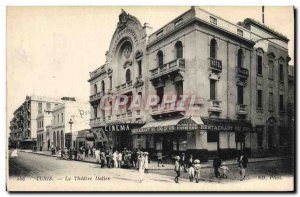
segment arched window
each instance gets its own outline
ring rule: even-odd
[[[97,84],[95,84],[94,87],[94,94],[97,94]]]
[[[158,51],[157,55],[158,65],[158,66],[162,66],[163,64],[163,52],[162,51]]]
[[[238,67],[243,67],[243,53],[242,49],[239,49],[238,52],[238,58],[237,56],[238,60]]]
[[[61,149],[64,149],[64,135],[62,130],[61,133]]]
[[[216,55],[217,43],[215,39],[212,39],[210,43],[210,58],[212,58],[216,59]]]
[[[183,48],[182,43],[183,42],[179,41],[178,42],[177,41],[175,45],[176,51],[176,58],[178,59],[179,58],[183,58]]]
[[[130,82],[131,80],[131,74],[130,69],[127,69],[126,72],[126,82]]]
[[[105,90],[105,84],[103,80],[102,79],[101,86],[101,90],[104,94]]]

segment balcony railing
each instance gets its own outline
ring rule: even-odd
[[[176,59],[160,66],[151,70],[150,69],[151,74],[151,78],[149,79],[153,79],[170,73],[176,71],[185,71],[185,59],[181,58],[177,59]]]
[[[208,111],[211,112],[218,112],[218,113],[222,111],[221,105],[221,101],[215,100],[209,100],[208,105]]]
[[[243,104],[237,104],[236,108],[237,110],[236,109],[236,114],[240,115],[244,115],[247,114],[247,105]]]
[[[106,94],[104,92],[100,92],[95,94],[91,96],[90,97],[90,102],[92,102],[100,99]]]
[[[209,60],[209,69],[210,67],[213,71],[218,72],[222,72],[222,61],[212,58],[208,58]]]
[[[132,81],[129,81],[125,83],[120,85],[116,86],[116,90],[119,91],[125,89],[129,87],[132,87],[133,84]]]
[[[103,123],[105,120],[105,118],[103,117],[100,117],[96,118],[90,119],[90,124],[92,127],[95,126],[100,126],[102,122]]]
[[[179,107],[179,103],[181,102],[177,102],[177,104],[176,102],[174,106],[174,103],[168,103],[155,105],[151,107],[151,114],[153,115],[158,114],[162,114],[174,112],[185,112],[185,109],[181,107]]]
[[[246,68],[241,67],[237,67],[236,69],[237,73],[237,75],[241,77],[248,78],[249,74],[249,70]]]

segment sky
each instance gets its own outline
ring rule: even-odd
[[[128,13],[138,18],[143,25],[146,22],[152,26],[154,31],[158,29],[189,9],[191,7],[102,7],[78,7],[7,7],[7,76],[7,118],[8,122],[13,116],[13,111],[22,104],[26,96],[31,94],[42,95],[59,98],[65,96],[71,96],[83,101],[88,101],[90,92],[89,82],[88,84],[89,73],[104,64],[105,60],[105,52],[109,49],[109,45],[118,21],[118,16],[121,12],[122,8]],[[289,55],[292,59],[289,64],[294,63],[294,24],[293,7],[271,7],[265,6],[265,24],[279,32],[285,35],[290,39],[289,46]],[[234,23],[241,21],[249,17],[261,21],[261,7],[209,7],[205,6],[201,8]]]

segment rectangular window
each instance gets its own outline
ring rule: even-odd
[[[46,107],[47,110],[50,110],[51,108],[51,103],[47,102]]]
[[[258,55],[257,58],[257,74],[262,75],[262,56]]]
[[[284,111],[283,97],[283,95],[280,95],[279,98],[279,109],[280,111]]]
[[[241,29],[237,29],[237,34],[241,36],[243,36],[243,31]]]
[[[61,121],[63,122],[64,121],[63,114],[62,112],[61,114]]]
[[[162,103],[163,98],[164,94],[164,87],[160,87],[156,89],[157,93],[158,98],[159,96],[159,100],[158,104]]]
[[[138,61],[138,76],[142,76],[142,61],[140,61],[142,60]]]
[[[110,85],[110,89],[112,89],[112,76],[109,76]]]
[[[211,16],[210,17],[210,22],[216,25],[217,25],[217,19]]]
[[[92,108],[94,109],[94,117],[96,120],[97,116],[97,107]]]
[[[284,75],[283,64],[280,64],[279,67],[279,79],[280,81],[284,81]]]
[[[273,111],[274,107],[274,101],[273,94],[271,91],[269,94],[269,110]]]
[[[38,114],[41,114],[42,112],[42,103],[38,103]]]
[[[269,60],[269,79],[273,80],[274,67],[274,63],[273,60]]]
[[[218,142],[219,140],[219,132],[212,131],[208,131],[207,134],[207,142]]]
[[[112,116],[113,109],[112,102],[113,101],[109,101],[110,109],[110,116]]]
[[[216,100],[216,80],[214,80],[210,79],[210,99],[212,100]]]
[[[237,86],[238,95],[237,93],[238,97],[238,104],[243,104],[243,93],[244,95],[243,87],[241,86]]]
[[[257,107],[258,109],[262,109],[262,101],[263,103],[262,98],[262,90],[257,90]]]

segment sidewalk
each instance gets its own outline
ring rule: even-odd
[[[157,165],[157,162],[155,161],[150,161],[149,166],[149,170],[172,170],[174,169],[174,165],[170,164],[163,164],[164,167],[163,168],[161,164],[159,168]],[[249,163],[269,161],[283,160],[289,157],[277,156],[275,157],[256,158],[249,158]],[[31,150],[23,150],[19,149],[20,152],[32,153],[35,154],[47,156],[57,157],[57,155],[51,155],[51,152],[49,151],[38,151],[34,152]],[[213,162],[214,161],[210,160],[209,161],[205,163],[201,163],[201,168],[212,168],[213,166]],[[87,157],[89,158],[84,158],[83,162],[82,160],[81,162],[94,163],[96,163],[96,159],[93,157]],[[237,161],[234,159],[230,160],[226,160],[226,164],[229,165],[237,165]]]

